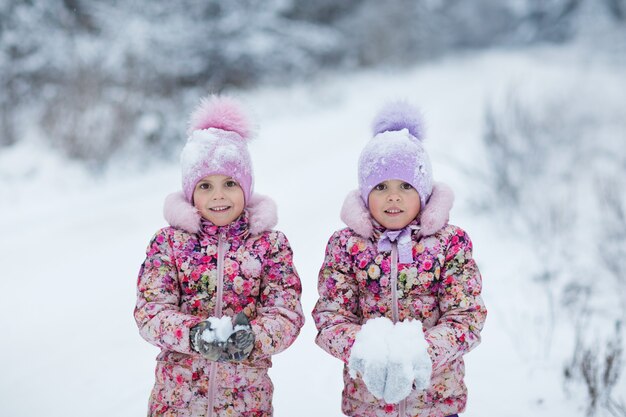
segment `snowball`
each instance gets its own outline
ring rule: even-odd
[[[236,332],[242,330],[249,330],[250,328],[250,326],[248,325],[236,325],[233,330],[233,332]]]
[[[210,328],[204,331],[201,336],[203,340],[209,343],[216,342],[225,342],[233,332],[233,328],[231,318],[227,316],[224,316],[220,318],[210,317],[206,320],[210,323]]]

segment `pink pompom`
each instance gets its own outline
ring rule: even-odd
[[[234,132],[240,135],[243,139],[248,140],[253,136],[253,128],[251,123],[244,111],[241,104],[237,100],[227,97],[221,97],[216,95],[203,98],[191,115],[187,134],[191,135],[193,131],[214,128]]]

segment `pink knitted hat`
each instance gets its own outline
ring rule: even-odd
[[[187,201],[192,204],[193,192],[198,182],[203,178],[209,175],[224,175],[229,176],[236,180],[242,188],[246,204],[249,202],[253,187],[253,176],[251,159],[246,145],[253,135],[252,126],[241,105],[234,99],[212,95],[203,99],[191,115],[189,123],[187,142],[181,153],[182,183],[183,192]]]

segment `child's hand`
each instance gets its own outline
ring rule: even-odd
[[[224,353],[224,343],[218,339],[217,330],[213,322],[206,320],[192,327],[190,331],[190,338],[192,349],[199,353],[205,358],[212,361],[219,361],[222,357]]]
[[[360,374],[368,390],[377,398],[383,398],[387,374],[387,363],[381,358],[359,358],[354,355],[351,355],[350,360],[350,372],[353,377],[356,377],[356,373]]]
[[[414,383],[416,390],[423,390],[427,389],[430,385],[431,381],[432,369],[432,362],[426,349],[416,351],[413,362],[413,374],[415,378]]]
[[[354,379],[358,372],[361,376],[369,391],[377,398],[383,398],[387,376],[388,349],[387,342],[387,338],[394,327],[392,322],[388,319],[384,317],[379,317],[368,321],[362,325],[361,330],[357,333],[355,341],[352,347],[348,365],[350,369],[350,374]]]
[[[381,317],[369,321],[363,325],[355,340],[349,360],[350,375],[354,378],[360,374],[365,384],[372,395],[390,404],[398,403],[409,395],[413,389],[422,390],[427,388],[430,384],[432,365],[427,349],[428,345],[424,337],[421,322],[413,320],[393,324],[388,318]]]
[[[232,322],[230,317],[226,316],[219,318],[211,317],[191,328],[190,333],[191,346],[197,352],[207,359],[213,361],[240,361],[244,360],[248,357],[254,346],[254,337],[248,320],[244,313],[239,313]]]
[[[387,377],[385,383],[384,400],[388,403],[398,403],[409,395],[413,389],[422,390],[427,388],[430,384],[432,365],[427,349],[428,345],[424,337],[421,322],[413,320],[396,323],[388,340],[389,344],[389,360],[387,368]]]
[[[409,395],[412,390],[413,380],[413,374],[412,369],[401,362],[397,361],[390,361],[387,367],[387,371],[383,396],[386,403],[390,404],[394,404],[398,403]]]
[[[249,356],[254,346],[255,338],[248,320],[244,313],[240,312],[235,318],[233,325],[234,325],[234,330],[227,340],[225,347],[225,354],[228,361],[243,361]]]

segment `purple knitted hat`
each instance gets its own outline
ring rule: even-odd
[[[247,147],[247,143],[252,135],[252,127],[240,104],[234,99],[212,95],[202,100],[190,117],[187,142],[181,153],[182,181],[183,192],[187,201],[192,203],[194,189],[198,182],[203,178],[209,175],[225,175],[230,176],[238,182],[243,191],[246,204],[250,201],[253,185],[253,176],[251,160]]]
[[[361,153],[358,164],[359,188],[362,199],[367,207],[370,192],[378,184],[386,180],[399,179],[412,185],[418,192],[423,209],[431,194],[433,181],[430,159],[423,146],[423,121],[419,111],[406,102],[399,101],[390,103],[383,107],[375,117],[373,123],[373,131],[374,137],[370,140]]]

